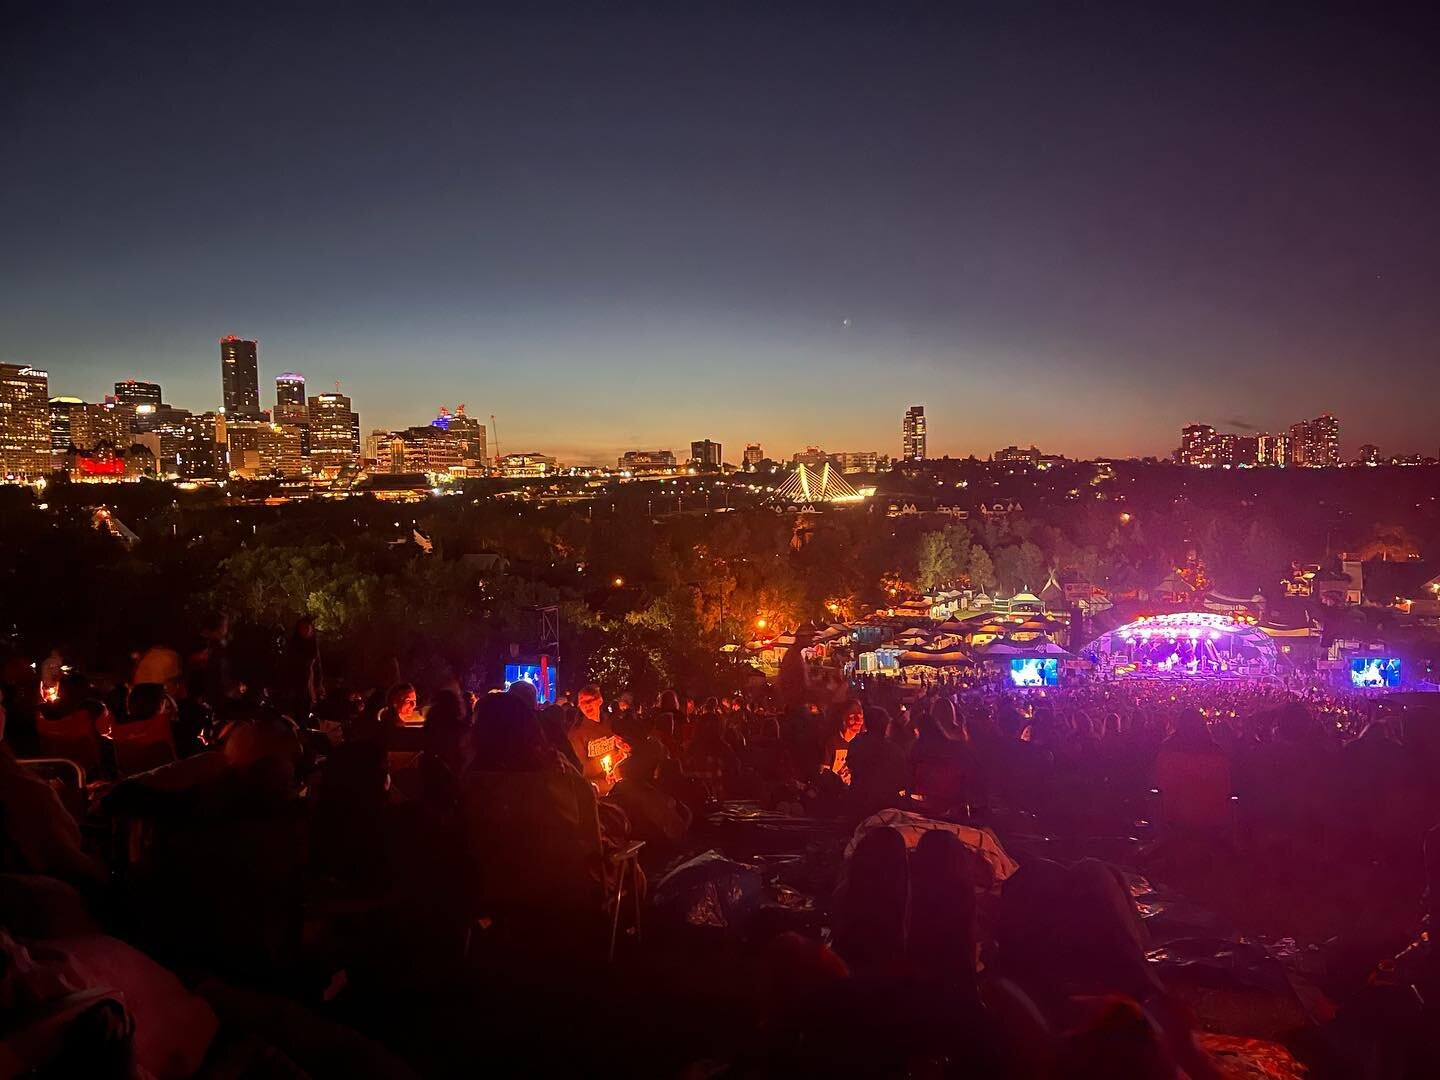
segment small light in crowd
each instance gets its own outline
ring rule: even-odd
[[[623,577],[617,576],[613,579],[613,586],[617,588],[623,587],[624,583]]]
[[[764,630],[768,625],[767,621],[764,617],[760,617],[755,620],[755,627],[760,630]]]

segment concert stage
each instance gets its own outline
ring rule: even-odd
[[[1143,617],[1100,636],[1080,651],[1082,656],[1094,660],[1101,674],[1126,678],[1225,680],[1274,676],[1278,667],[1278,654],[1273,640],[1249,620],[1207,612],[1180,612]]]

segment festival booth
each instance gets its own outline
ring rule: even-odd
[[[1067,632],[1066,622],[1046,614],[1031,616],[1020,624],[1011,628],[1007,638],[1014,643],[1021,643],[1038,640],[1042,638],[1048,639],[1054,634]]]
[[[805,658],[810,661],[827,659],[835,649],[848,643],[848,628],[838,625],[831,625],[814,629],[811,634],[810,646],[804,650]]]
[[[894,606],[890,612],[891,616],[898,619],[915,620],[913,621],[927,620],[931,618],[931,604],[925,599],[911,599]]]
[[[1006,627],[998,622],[986,622],[973,630],[970,635],[970,644],[977,648],[983,647],[1004,637],[1006,633]]]
[[[997,597],[993,600],[992,607],[995,613],[1023,615],[1043,612],[1046,604],[1036,595],[1026,590],[1022,591],[1008,598]]]
[[[906,629],[894,636],[892,643],[898,645],[910,647],[919,646],[929,643],[933,634],[928,630],[917,626]]]
[[[963,609],[965,604],[965,596],[963,592],[958,590],[943,590],[927,595],[924,599],[929,605],[928,615],[931,619],[940,620],[953,617],[956,612]]]
[[[965,645],[968,632],[967,625],[964,621],[952,619],[936,625],[930,644],[930,648],[955,647]]]
[[[957,645],[905,650],[899,658],[901,666],[907,670],[920,669],[929,669],[935,672],[950,671],[969,665],[972,658],[967,650]]]
[[[1094,660],[1101,670],[1119,676],[1166,678],[1226,678],[1274,676],[1278,666],[1278,651],[1272,638],[1251,620],[1209,612],[1188,611],[1143,617],[1102,635],[1083,649],[1082,654]]]

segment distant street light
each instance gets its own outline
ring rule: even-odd
[[[618,576],[613,579],[613,583],[614,587],[618,588],[623,587],[624,583],[623,577]]]
[[[758,617],[755,621],[756,629],[763,630],[768,626],[767,620],[763,617]]]

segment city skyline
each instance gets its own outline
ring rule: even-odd
[[[904,458],[905,436],[903,430],[900,438],[890,438],[896,445],[892,448],[879,433],[866,444],[863,438],[852,445],[837,439],[817,439],[791,446],[769,438],[748,433],[718,440],[723,445],[745,445],[756,442],[771,448],[765,455],[777,461],[788,461],[808,447],[819,447],[831,453],[873,452],[899,460]],[[586,466],[606,466],[631,451],[678,446],[683,447],[697,441],[693,434],[662,438],[639,438],[614,443],[610,452],[578,452],[566,446],[514,443],[516,453],[549,452],[571,464]],[[227,343],[256,344],[256,382],[260,411],[274,414],[278,389],[282,383],[296,382],[301,389],[311,380],[303,371],[287,369],[271,375],[267,372],[263,349],[257,340],[228,334],[221,338],[222,374],[217,384],[222,402],[224,395],[224,357]],[[1033,447],[1041,443],[1043,452],[1077,460],[1097,458],[1153,458],[1164,460],[1176,456],[1173,431],[1167,448],[1152,452],[1075,453],[1042,437],[1019,435],[1010,445],[1028,444]],[[345,398],[354,401],[355,410],[361,417],[361,427],[365,432],[380,431],[392,432],[427,424],[448,409],[443,404],[391,423],[376,422],[374,413],[365,407],[365,403],[346,389]],[[1263,423],[1229,420],[1198,422],[1188,420],[1185,426],[1239,427],[1241,436],[1267,434],[1272,428],[1283,435],[1296,422],[1295,418],[1270,420]],[[1341,444],[1340,460],[1350,461],[1361,448],[1379,445],[1376,439],[1351,434],[1347,422]],[[977,445],[972,449],[956,453],[938,450],[926,453],[929,458],[962,458],[972,456],[985,460],[995,453],[996,448]],[[116,393],[125,384],[164,388],[167,384],[160,379],[129,375],[111,381]],[[927,405],[906,405],[901,419],[907,423],[911,410],[918,409],[921,422],[919,441],[923,447],[931,441],[924,425]],[[49,372],[51,398],[72,397],[85,401],[103,402],[107,395],[91,398],[82,393],[57,392],[54,371]],[[1389,455],[1430,454],[1434,448],[1418,445],[1414,450],[1389,444],[1381,446]],[[172,401],[167,404],[199,413],[224,410],[223,404],[198,406]],[[471,416],[480,417],[479,410],[471,407]],[[341,393],[339,389],[324,391],[328,395]],[[336,380],[331,385],[345,386],[344,380]],[[450,398],[463,397],[452,393]],[[166,397],[173,396],[165,389]],[[732,464],[740,464],[738,457]]]
[[[1365,442],[1432,454],[1436,440],[1425,403],[1440,392],[1434,202],[1436,77],[1425,34],[1402,18],[1362,21],[1315,10],[1300,24],[1277,10],[1105,19],[1084,10],[999,14],[959,8],[830,12],[820,21],[787,11],[572,10],[567,17],[459,12],[330,19],[323,11],[207,13],[149,5],[74,23],[43,7],[26,13],[0,51],[17,92],[4,105],[13,166],[0,179],[0,360],[50,370],[55,392],[93,398],[118,376],[152,379],[188,408],[214,407],[212,341],[227,332],[260,339],[263,382],[288,369],[328,388],[337,378],[373,426],[401,427],[453,399],[500,418],[502,444],[601,462],[630,447],[695,439],[898,450],[893,418],[915,399],[928,402],[932,457],[1033,442],[1076,457],[1167,454],[1184,422],[1263,428],[1329,411],[1345,416],[1346,455]],[[217,80],[205,41],[225,40],[228,54],[265,56],[265,79]]]

